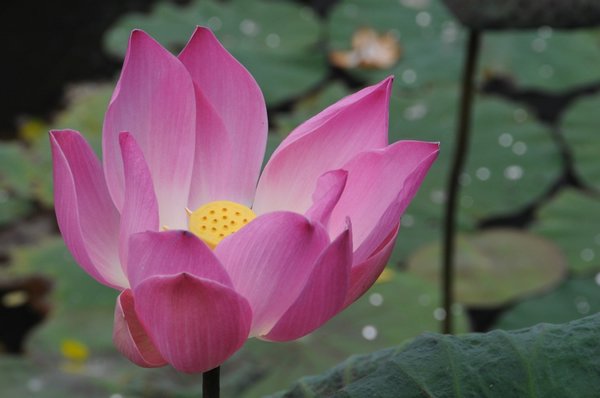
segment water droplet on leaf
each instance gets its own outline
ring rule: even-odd
[[[436,308],[433,312],[433,316],[436,320],[441,321],[445,319],[446,317],[446,312],[443,308],[439,307],[441,308]]]
[[[476,177],[482,181],[485,181],[489,179],[491,175],[491,174],[490,170],[486,167],[481,167],[476,170]]]
[[[511,134],[509,133],[504,133],[500,135],[498,139],[499,144],[504,147],[509,147],[511,146],[513,142],[513,138]]]
[[[504,171],[504,177],[512,181],[521,179],[524,173],[524,171],[522,167],[517,165],[512,165],[507,167]]]
[[[362,328],[362,336],[367,340],[371,341],[375,339],[377,337],[378,333],[377,329],[372,325],[368,325]]]
[[[384,299],[382,295],[378,293],[374,293],[369,296],[369,300],[370,304],[377,307],[377,306],[381,306],[383,303]]]

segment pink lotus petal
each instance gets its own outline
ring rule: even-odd
[[[158,351],[148,336],[145,328],[138,318],[134,308],[134,299],[130,289],[125,289],[119,296],[116,303],[114,319],[113,341],[118,350],[131,361],[139,366],[147,368],[165,366],[167,363]]]
[[[187,231],[167,231],[165,232],[144,232],[132,235],[130,239],[128,276],[131,284],[134,288],[146,279],[158,275],[175,275],[185,272],[197,277],[215,281],[226,286],[232,286],[230,277],[221,265],[212,250],[207,247],[199,238]]]
[[[266,334],[298,297],[311,273],[318,257],[330,241],[325,231],[319,224],[312,224],[303,216],[289,212],[274,212],[257,218],[240,230],[226,238],[216,247],[215,253],[231,277],[235,290],[248,300],[253,310],[252,337]]]
[[[345,165],[344,169],[348,170],[348,178],[345,189],[331,216],[329,230],[330,236],[335,236],[345,229],[346,218],[350,217],[353,228],[353,242],[355,249],[355,262],[363,262],[397,226],[401,215],[418,189],[427,171],[436,158],[439,151],[439,144],[414,141],[399,141],[383,149],[369,151],[359,154]]]
[[[350,275],[350,283],[344,306],[345,307],[351,304],[365,293],[376,281],[379,276],[384,270],[391,255],[394,247],[398,231],[397,228],[382,244],[382,245],[372,256],[360,263],[353,266]]]
[[[119,216],[110,199],[99,161],[88,144],[78,132],[71,130],[50,132],[53,163],[54,196],[57,221],[66,245],[79,265],[89,274],[101,283],[118,289],[127,287],[128,283],[120,266],[118,246]]]
[[[225,199],[251,206],[257,181],[264,155],[268,130],[266,107],[262,94],[254,79],[245,68],[226,51],[209,29],[198,27],[186,47],[179,56],[180,60],[188,69],[194,82],[197,95],[197,101],[196,154],[192,189],[190,195],[190,207],[195,208],[206,202]]]
[[[147,279],[134,289],[136,311],[148,330],[162,356],[177,370],[188,373],[204,372],[220,365],[241,347],[247,338],[252,316],[250,308],[246,300],[230,288],[216,282],[195,277],[187,273],[171,276],[158,276]]]
[[[312,205],[306,214],[307,218],[319,222],[326,228],[327,228],[331,214],[340,197],[345,187],[348,172],[344,170],[335,170],[326,173],[319,177],[315,191],[312,196],[313,201]]]
[[[388,117],[388,104],[393,79],[389,78],[377,85],[366,88],[336,103],[295,129],[279,146],[267,164],[259,181],[253,209],[258,215],[277,210],[286,210],[303,213],[312,205],[311,196],[316,187],[317,180],[323,173],[340,168],[358,153],[369,149],[384,147],[387,143]]]
[[[132,33],[122,73],[105,117],[103,132],[104,169],[111,196],[118,209],[123,209],[125,192],[123,165],[119,143],[119,133],[126,131],[133,135],[141,148],[152,176],[156,195],[158,200],[161,225],[166,225],[174,229],[187,227],[187,222],[184,209],[187,205],[194,157],[195,135],[195,103],[193,83],[186,69],[177,58],[163,48],[144,32],[137,30]]]
[[[315,267],[302,291],[296,300],[265,337],[266,340],[277,341],[287,341],[299,338],[318,328],[339,312],[343,307],[348,290],[350,269],[352,262],[352,240],[350,230],[347,230],[338,237],[321,255],[317,261]]]
[[[129,236],[135,233],[149,230],[157,232],[159,225],[158,205],[150,174],[142,152],[132,135],[123,132],[120,136],[120,143],[123,159],[125,179],[125,200],[121,215],[119,244],[121,263],[126,268],[129,243]]]

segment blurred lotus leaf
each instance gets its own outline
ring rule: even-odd
[[[539,209],[536,222],[532,226],[532,231],[553,241],[563,250],[568,259],[570,271],[582,274],[593,272],[600,270],[600,198],[591,194],[585,195],[570,189],[562,191],[551,201]]]
[[[532,234],[515,230],[500,229],[496,230],[486,230],[473,235],[459,237],[456,252],[456,300],[466,306],[477,308],[496,307],[507,303],[525,295],[547,290],[557,284],[565,275],[567,266],[566,261],[560,250],[551,242]],[[441,284],[441,249],[439,244],[432,244],[417,251],[410,259],[408,265],[409,272],[432,282],[437,286]]]
[[[596,30],[566,32],[554,30],[546,26],[533,31],[521,32],[487,32],[481,49],[480,64],[481,68],[508,75],[512,75],[516,80],[530,86],[555,90],[564,90],[575,85],[584,85],[600,79],[600,71],[596,68],[580,67],[585,64],[592,65],[600,64],[600,51],[598,31]]]
[[[30,199],[32,188],[31,179],[34,169],[31,165],[31,160],[28,155],[26,149],[21,144],[13,142],[0,142],[0,225],[5,225],[20,219],[28,215],[33,209],[33,204]]]
[[[572,321],[594,313],[600,312],[600,276],[584,278],[574,278],[566,281],[553,291],[521,301],[502,315],[494,327],[508,330],[528,327],[540,323],[562,323]]]
[[[573,154],[574,160],[574,168],[584,183],[600,192],[600,118],[598,114],[600,107],[600,94],[593,97],[584,99],[577,103],[566,113],[563,125],[564,136]]]
[[[51,154],[48,135],[49,130],[66,128],[78,130],[83,134],[98,154],[100,153],[102,125],[105,112],[112,93],[113,83],[95,83],[71,86],[66,92],[65,99],[65,108],[56,114],[51,122],[47,124],[35,119],[22,124],[19,134],[20,138],[27,142],[29,146],[19,150],[11,149],[11,156],[0,156],[0,166],[3,161],[10,162],[10,166],[0,168],[14,174],[13,180],[24,186],[28,186],[27,198],[36,200],[46,207],[51,208],[53,204],[52,178],[51,174],[52,168]],[[3,150],[4,145],[0,145],[0,155]],[[0,221],[2,218],[2,211],[0,206]],[[0,191],[2,185],[0,180]]]
[[[173,52],[178,52],[184,47],[195,26],[202,25],[211,28],[227,49],[252,73],[262,90],[268,105],[276,104],[302,94],[323,79],[328,71],[325,54],[319,48],[321,25],[312,10],[296,3],[261,0],[234,0],[227,2],[220,2],[212,0],[195,0],[182,7],[169,2],[159,2],[148,15],[134,13],[127,15],[117,22],[105,35],[105,45],[107,52],[123,58],[131,30],[138,28],[144,30]]]
[[[560,0],[445,0],[443,1],[462,23],[472,29],[482,30],[503,29],[521,29],[536,28],[542,26],[548,26],[558,28],[578,28],[596,26],[600,25],[600,4],[595,0],[572,0],[568,1]]]

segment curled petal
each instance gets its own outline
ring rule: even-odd
[[[311,196],[316,187],[317,179],[325,172],[338,169],[360,152],[375,148],[382,148],[387,144],[388,122],[388,106],[392,83],[392,77],[374,86],[368,87],[336,103],[295,129],[279,146],[267,164],[260,178],[253,208],[257,214],[278,210],[286,210],[303,213],[311,206]]]
[[[345,307],[351,304],[365,293],[375,282],[385,268],[393,250],[398,231],[398,227],[383,243],[381,247],[377,250],[367,259],[352,266],[350,274],[350,283],[344,306]]]
[[[306,214],[307,218],[321,223],[324,227],[328,226],[330,216],[344,189],[347,179],[347,171],[343,170],[335,170],[326,173],[319,177],[315,191],[312,197],[313,203]]]
[[[383,149],[369,151],[359,154],[344,166],[348,173],[348,179],[343,193],[332,213],[329,226],[330,235],[337,236],[345,227],[347,217],[351,218],[353,229],[353,242],[355,249],[355,262],[361,262],[370,256],[397,227],[400,217],[419,188],[426,173],[437,157],[439,144],[414,141],[399,141]]]
[[[142,31],[136,30],[132,32],[125,61],[120,78],[106,113],[103,129],[103,146],[104,168],[110,193],[117,208],[121,210],[124,204],[124,174],[118,135],[125,130],[134,136],[142,151],[153,179],[154,187],[159,204],[160,222],[172,228],[185,228],[186,218],[183,210],[187,205],[194,155],[195,131],[195,103],[193,83],[186,69],[179,60]]]
[[[51,131],[50,137],[53,161],[53,173],[55,208],[58,224],[66,244],[79,265],[89,274],[101,283],[116,288],[126,288],[128,284],[120,264],[118,249],[119,216],[110,198],[104,179],[99,161],[88,144],[78,132],[71,130]]]
[[[352,264],[352,241],[350,229],[340,235],[320,256],[302,291],[296,300],[265,337],[266,340],[277,341],[286,341],[299,338],[318,328],[339,312],[343,307],[348,290],[350,269]]]
[[[198,277],[215,281],[227,286],[231,286],[231,281],[227,273],[211,250],[199,238],[187,231],[177,231],[155,232],[148,231],[132,235],[130,239],[128,276],[132,287],[137,286],[146,279],[155,276],[176,275],[184,272]]]
[[[274,212],[257,218],[240,230],[226,238],[216,247],[215,252],[231,277],[235,290],[248,300],[253,310],[252,337],[266,334],[298,297],[311,273],[318,258],[329,242],[326,232],[320,225],[310,223],[304,216],[289,212]]]
[[[125,200],[121,215],[119,245],[121,262],[126,268],[127,260],[127,255],[130,235],[139,232],[150,230],[157,231],[159,222],[158,205],[150,173],[141,150],[137,144],[134,137],[127,133],[120,134],[120,142],[123,160],[125,177]]]
[[[230,288],[213,281],[202,279],[186,273],[170,276],[158,276],[147,279],[134,289],[136,311],[148,330],[162,356],[177,370],[188,373],[204,372],[220,365],[241,347],[247,338],[252,316],[250,308],[246,300]]]
[[[250,74],[218,41],[208,28],[198,27],[179,57],[190,73],[195,85],[197,102],[196,152],[193,176],[193,183],[190,194],[190,207],[194,208],[204,203],[225,198],[250,206],[252,201],[266,146],[268,124],[264,98],[256,82]]]
[[[135,312],[134,303],[134,299],[130,289],[126,289],[118,296],[116,306],[114,320],[113,341],[120,352],[131,361],[139,366],[148,368],[163,366],[167,364],[150,339],[145,328],[141,323]]]

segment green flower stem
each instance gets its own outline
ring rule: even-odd
[[[448,182],[444,221],[444,233],[442,289],[443,293],[443,307],[445,311],[445,316],[442,327],[442,333],[453,333],[453,319],[451,310],[453,302],[454,291],[454,267],[456,228],[457,201],[460,188],[459,179],[464,167],[468,152],[475,74],[477,61],[479,53],[481,33],[475,30],[469,30],[467,51],[465,57],[462,80],[461,98],[457,131],[457,139]]]
[[[202,374],[202,382],[203,398],[220,398],[220,367],[217,367]]]

